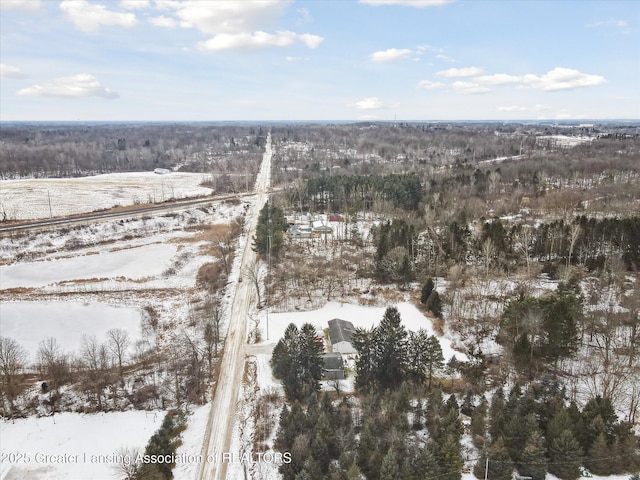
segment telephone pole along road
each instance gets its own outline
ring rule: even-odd
[[[244,347],[247,335],[247,321],[251,299],[253,298],[251,282],[237,283],[229,320],[229,325],[219,372],[219,377],[215,389],[202,449],[202,459],[213,458],[218,460],[213,462],[201,461],[196,480],[226,480],[227,463],[222,461],[222,454],[229,453],[245,359]],[[271,135],[268,134],[262,164],[256,180],[256,196],[250,216],[248,217],[246,241],[241,260],[241,274],[256,261],[256,255],[252,248],[252,238],[255,233],[260,211],[267,202],[272,153],[271,144]]]

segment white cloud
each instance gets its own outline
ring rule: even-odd
[[[21,68],[6,64],[0,64],[0,77],[4,78],[21,79],[29,77],[19,69]]]
[[[498,111],[507,112],[521,112],[526,111],[529,109],[527,107],[519,106],[504,106],[498,108]]]
[[[413,53],[410,49],[402,49],[390,48],[390,49],[375,52],[370,55],[370,60],[374,62],[387,62],[401,59],[405,59]]]
[[[120,97],[117,93],[101,84],[94,76],[84,73],[75,76],[59,78],[48,84],[36,85],[18,91],[17,94],[23,96],[46,97],[69,98],[99,97],[111,99]]]
[[[198,44],[199,49],[207,51],[242,50],[252,50],[270,47],[284,47],[292,45],[296,41],[300,41],[310,48],[317,48],[324,39],[320,36],[308,33],[299,33],[288,31],[277,31],[273,33],[268,31],[276,25],[276,20],[284,13],[284,8],[290,1],[284,0],[240,1],[224,0],[210,1],[186,0],[188,1],[157,1],[157,8],[174,11],[177,23],[184,28],[193,28],[213,37]],[[302,16],[308,20],[310,16]]]
[[[456,0],[360,0],[361,3],[372,5],[401,5],[422,8],[435,6],[439,6],[454,2]]]
[[[490,89],[479,84],[472,82],[457,81],[452,84],[452,86],[457,93],[465,95],[476,94],[482,94],[491,91]]]
[[[446,55],[442,54],[435,55],[437,59],[450,63],[455,63],[456,61],[455,59]]]
[[[304,34],[298,34],[297,37],[301,40],[310,48],[314,49],[318,47],[324,40],[324,38],[316,35],[306,33]]]
[[[0,3],[0,10],[20,10],[35,11],[39,9],[42,4],[41,0],[2,0]]]
[[[287,2],[279,0],[266,0],[257,2],[247,1],[234,1],[220,0],[213,2],[187,0],[182,2],[167,2],[166,5],[174,9],[176,14],[181,21],[182,26],[188,28],[195,28],[204,33],[213,35],[224,34],[236,34],[252,32],[269,28],[275,25],[275,21],[282,13]]]
[[[297,13],[300,14],[300,18],[296,21],[297,25],[300,25],[314,22],[314,20],[309,11],[307,8],[302,8],[297,10]]]
[[[143,9],[149,7],[150,5],[150,0],[120,0],[120,4],[123,8],[131,10]]]
[[[208,51],[243,50],[253,50],[270,47],[286,47],[291,45],[298,40],[303,42],[310,48],[316,48],[324,39],[315,35],[305,34],[300,35],[290,31],[280,31],[273,34],[261,31],[251,33],[225,34],[217,35],[210,39],[199,43],[198,45],[201,50]]]
[[[479,83],[486,85],[490,85],[494,86],[501,85],[522,83],[524,77],[505,74],[500,74],[486,75],[479,76],[474,78],[473,81]]]
[[[597,21],[586,25],[587,28],[591,28],[608,27],[618,28],[622,34],[629,34],[633,31],[629,23],[625,20],[609,20],[605,21]]]
[[[172,18],[161,15],[161,16],[149,18],[149,22],[153,25],[158,27],[173,28],[177,27],[176,21]]]
[[[541,76],[530,74],[524,75],[522,79],[522,83],[529,87],[545,91],[555,91],[564,90],[601,85],[607,82],[605,78],[599,75],[586,74],[573,69],[557,67]]]
[[[436,75],[447,78],[453,78],[470,77],[479,75],[483,73],[483,69],[476,67],[465,67],[463,68],[453,68],[437,72]]]
[[[116,25],[124,27],[131,27],[137,24],[137,19],[133,13],[116,12],[109,10],[103,5],[95,4],[91,4],[85,0],[64,0],[60,5],[60,9],[65,13],[70,21],[79,29],[86,32],[94,31],[98,29],[102,26],[111,26]]]
[[[429,90],[438,89],[446,87],[447,86],[443,83],[439,82],[434,82],[427,80],[423,80],[418,83],[417,87],[420,88]]]
[[[349,107],[357,108],[355,109],[359,110],[372,110],[385,108],[384,104],[379,98],[375,97],[369,97],[363,99],[359,101],[348,104]]]

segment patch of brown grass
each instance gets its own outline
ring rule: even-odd
[[[215,292],[221,290],[225,285],[227,279],[221,262],[209,262],[202,265],[199,269],[196,278],[196,283],[198,286],[211,292]]]

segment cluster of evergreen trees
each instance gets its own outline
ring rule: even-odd
[[[421,329],[416,332],[408,332],[402,324],[400,314],[396,307],[388,307],[379,325],[371,330],[356,329],[352,343],[359,355],[356,364],[356,387],[362,391],[374,391],[383,392],[387,390],[396,390],[404,381],[411,381],[417,386],[422,386],[427,380],[430,388],[435,374],[441,370],[444,365],[444,359],[440,343],[436,337]]]
[[[460,440],[464,430],[460,419],[459,408],[453,395],[445,403],[440,389],[434,389],[427,400],[410,401],[408,385],[404,384],[394,392],[383,395],[372,393],[363,397],[358,408],[344,397],[335,407],[326,392],[319,403],[315,393],[310,397],[306,410],[297,401],[290,409],[285,406],[282,411],[275,445],[278,450],[291,453],[291,462],[279,467],[284,480],[360,480],[364,477],[369,480],[460,480],[463,463]]]
[[[145,459],[151,459],[138,464],[135,469],[131,478],[135,480],[169,480],[173,478],[172,471],[176,463],[156,462],[152,462],[157,458],[172,458],[181,442],[180,437],[181,432],[186,428],[186,420],[183,412],[179,410],[172,410],[167,413],[159,430],[154,433],[150,439],[145,449],[144,455]]]
[[[419,177],[415,173],[409,174],[337,175],[313,177],[307,180],[305,192],[300,193],[304,198],[293,198],[291,203],[307,205],[321,211],[329,210],[336,211],[371,209],[375,200],[387,202],[390,206],[408,211],[414,211],[418,209],[423,197],[423,191]]]
[[[292,323],[286,329],[283,337],[274,348],[271,360],[271,364],[274,376],[282,381],[287,398],[291,401],[296,400],[300,401],[308,398],[311,394],[320,391],[319,382],[323,375],[323,364],[322,353],[324,349],[322,339],[318,338],[316,330],[311,324],[306,323],[299,329]]]
[[[261,210],[259,216],[256,228],[256,233],[253,238],[253,243],[252,247],[255,252],[261,255],[265,255],[269,253],[269,248],[272,255],[278,256],[284,244],[284,233],[288,227],[282,209],[276,206],[271,202],[267,202]]]
[[[487,413],[487,403],[483,399],[477,407],[471,409],[471,429],[474,444],[483,451],[475,467],[475,475],[483,479],[488,460],[489,477],[493,480],[511,480],[514,468],[523,476],[530,476],[534,480],[544,480],[547,471],[564,480],[574,480],[580,477],[582,466],[599,475],[621,474],[634,471],[640,467],[640,457],[638,453],[638,440],[633,433],[631,424],[618,421],[611,400],[600,397],[590,399],[581,411],[574,402],[567,407],[564,395],[555,383],[548,382],[531,386],[523,393],[517,385],[506,398],[501,388],[494,394]]]
[[[531,372],[538,366],[540,361],[554,362],[562,358],[568,358],[575,352],[579,345],[578,327],[583,311],[581,294],[575,290],[579,288],[560,282],[556,291],[544,297],[535,297],[521,296],[511,301],[507,306],[502,316],[500,333],[498,340],[510,348],[513,354],[516,367],[522,370]]]

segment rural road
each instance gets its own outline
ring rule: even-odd
[[[227,462],[223,462],[222,455],[230,452],[231,439],[235,420],[235,415],[245,360],[244,346],[247,338],[247,322],[250,304],[253,298],[252,284],[248,281],[237,284],[235,296],[233,300],[223,355],[221,360],[219,377],[214,393],[202,450],[202,458],[216,458],[216,461],[200,463],[197,480],[226,480]],[[256,197],[247,224],[247,240],[242,255],[241,272],[245,271],[257,258],[251,247],[260,211],[267,200],[270,174],[272,152],[271,147],[271,137],[269,133],[260,170],[257,177],[255,191]]]

